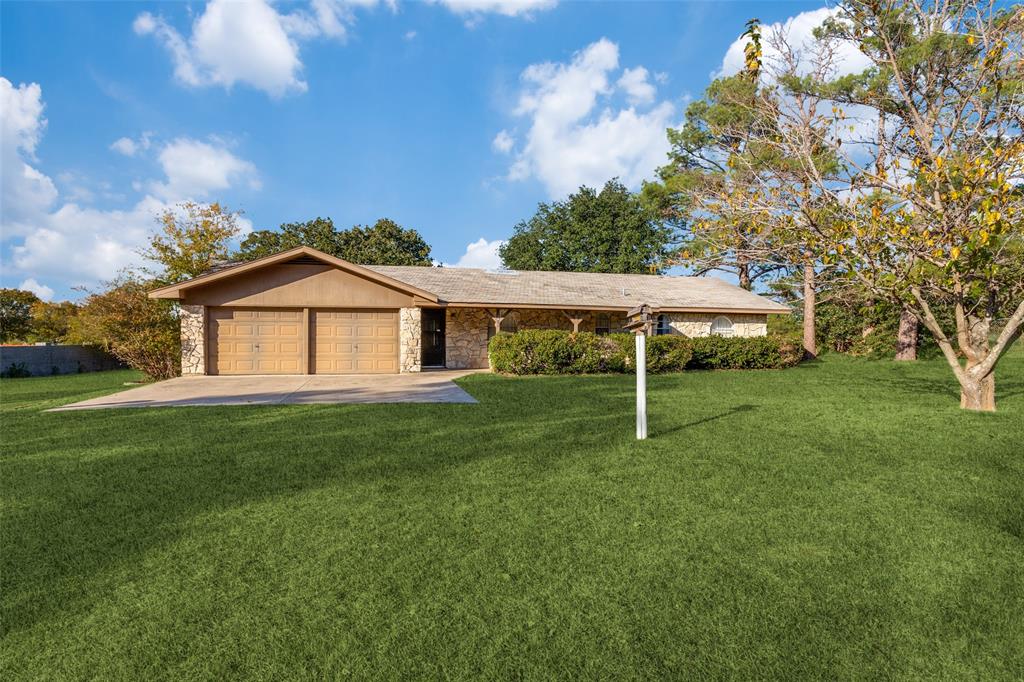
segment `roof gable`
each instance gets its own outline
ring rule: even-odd
[[[434,302],[438,300],[436,294],[383,273],[343,260],[307,246],[302,246],[265,257],[205,274],[195,278],[156,289],[149,293],[149,298],[172,299],[181,299],[186,291],[242,275],[266,267],[293,261],[312,263],[317,262],[337,268],[346,272],[407,294]]]

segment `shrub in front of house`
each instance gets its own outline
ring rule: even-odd
[[[512,374],[577,374],[622,371],[619,367],[623,364],[619,347],[605,338],[589,332],[572,333],[559,330],[525,330],[510,334],[500,334],[492,338],[489,344],[489,354],[492,367],[498,372]]]
[[[632,334],[615,334],[600,336],[587,332],[572,333],[560,330],[525,330],[510,334],[501,334],[492,338],[489,345],[491,368],[500,373],[522,375],[541,374],[631,373],[635,371],[635,341]],[[765,369],[789,367],[798,363],[804,353],[799,337],[793,335],[757,337],[712,337],[690,338],[680,335],[650,336],[647,340],[647,368],[649,373],[679,372],[685,369]]]
[[[635,349],[633,335],[619,334],[600,336],[587,332],[572,333],[560,330],[524,330],[511,334],[501,334],[492,338],[489,345],[490,361],[494,371],[511,374],[566,374],[623,373],[635,371]],[[681,336],[666,336],[648,338],[647,355],[648,371],[652,373],[683,371],[690,358],[689,339]]]
[[[691,339],[692,349],[692,357],[688,367],[692,369],[771,369],[791,367],[799,363],[803,356],[802,342],[797,335],[788,334],[757,337],[727,337],[711,336]]]
[[[680,335],[649,336],[646,343],[647,371],[653,373],[679,372],[685,370],[692,356],[691,341],[688,337]],[[635,338],[633,334],[613,334],[608,336],[621,350],[623,358],[623,368],[616,370],[631,373],[635,372]]]

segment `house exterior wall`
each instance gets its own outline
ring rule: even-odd
[[[767,332],[767,314],[747,314],[695,313],[665,313],[669,319],[669,324],[673,332],[691,337],[702,337],[710,335],[712,322],[716,317],[725,316],[733,323],[734,336],[743,337],[765,336]]]
[[[421,357],[422,319],[421,308],[416,307],[400,308],[399,349],[399,360],[400,372],[404,373],[421,371]]]
[[[489,361],[487,347],[490,329],[494,326],[489,312],[483,308],[448,308],[446,314],[446,366],[452,369],[489,368]],[[551,329],[572,330],[572,323],[561,310],[549,309],[514,309],[507,316],[516,329]],[[594,333],[600,313],[585,312],[579,330]],[[612,330],[623,328],[627,320],[623,312],[608,312],[609,323]]]
[[[446,367],[452,369],[485,368],[490,367],[487,352],[488,328],[492,321],[486,310],[478,308],[448,308],[446,312],[445,345]]]
[[[181,375],[201,375],[206,374],[205,330],[206,318],[206,308],[202,305],[186,304],[180,306],[179,315],[181,330]]]

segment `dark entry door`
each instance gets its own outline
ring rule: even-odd
[[[436,309],[422,308],[421,333],[422,352],[421,363],[423,367],[443,367],[445,363],[445,309]]]

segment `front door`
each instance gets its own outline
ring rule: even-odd
[[[423,367],[443,367],[445,363],[445,309],[437,309],[423,308],[421,320],[421,338],[422,352],[421,363]]]

